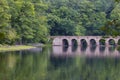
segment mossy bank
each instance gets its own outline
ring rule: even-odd
[[[7,51],[14,51],[23,50],[35,48],[37,47],[25,45],[15,45],[13,46],[1,46],[0,48],[0,52]]]

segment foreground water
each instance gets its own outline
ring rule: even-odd
[[[0,55],[0,80],[120,80],[120,52],[116,49],[113,47],[70,47],[65,47],[55,46],[51,48],[45,47],[47,48],[38,48],[29,50],[10,52],[1,52]]]

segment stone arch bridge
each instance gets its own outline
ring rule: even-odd
[[[98,46],[102,44],[100,44],[101,42],[99,41],[104,40],[105,45],[110,45],[110,41],[113,41],[115,45],[118,45],[118,43],[120,40],[120,36],[114,37],[110,36],[106,38],[103,38],[103,36],[52,36],[49,38],[53,39],[52,45],[55,46],[63,46],[65,41],[68,43],[68,46],[72,46],[74,41],[76,41],[78,46],[81,46],[82,45],[82,41],[86,42],[88,46],[93,44],[90,43],[94,42],[96,46],[97,45]]]

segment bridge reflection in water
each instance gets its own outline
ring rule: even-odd
[[[116,49],[116,48],[111,46],[111,47],[97,46],[87,47],[83,47],[79,46],[75,47],[69,46],[70,47],[57,46],[53,46],[53,52],[52,52],[54,56],[80,56],[95,57],[120,57],[120,51]]]

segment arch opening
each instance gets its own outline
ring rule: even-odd
[[[117,45],[120,45],[120,38],[117,43]]]
[[[105,46],[106,42],[105,44],[105,39],[100,39],[99,42],[100,47],[101,46]]]
[[[75,52],[77,50],[78,46],[72,46],[72,52]]]
[[[72,39],[72,46],[78,46],[77,40],[76,39]]]
[[[80,43],[81,41],[81,46],[87,46],[88,44],[86,40],[85,39],[81,39]]]
[[[108,41],[109,45],[115,45],[115,41],[112,39],[111,39]]]
[[[96,46],[96,41],[93,39],[91,39],[90,42],[90,46]]]
[[[78,43],[76,39],[72,39],[71,43],[72,41],[72,52],[75,52],[77,49]]]
[[[64,46],[62,47],[63,51],[63,52],[67,52],[68,50],[68,46]]]
[[[69,45],[68,40],[67,39],[63,39],[62,42],[64,47],[68,47]]]

